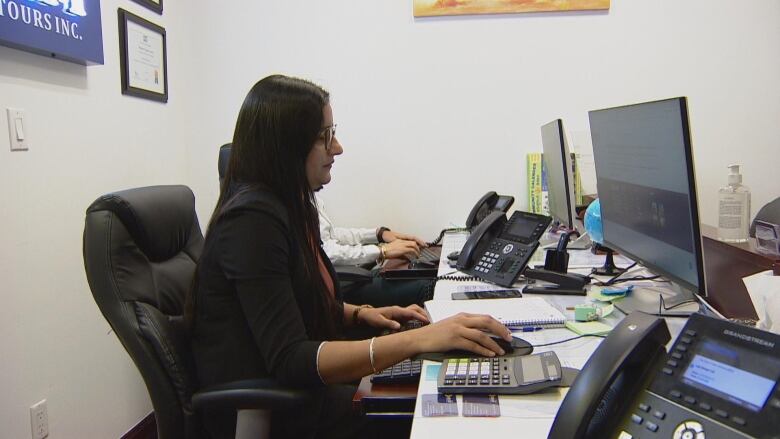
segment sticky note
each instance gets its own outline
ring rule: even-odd
[[[607,335],[612,329],[612,327],[604,323],[597,321],[583,322],[567,321],[565,325],[569,329],[579,335]]]

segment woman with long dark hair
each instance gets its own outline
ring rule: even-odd
[[[273,377],[283,384],[310,389],[313,397],[308,406],[293,413],[273,413],[272,437],[350,437],[361,434],[365,421],[351,413],[352,382],[418,353],[465,349],[483,355],[504,354],[489,333],[511,340],[511,332],[492,317],[464,314],[414,330],[358,341],[343,341],[344,327],[364,325],[376,328],[398,329],[401,323],[414,318],[427,324],[427,315],[419,306],[374,308],[343,303],[332,266],[321,248],[314,192],[329,182],[335,157],[344,151],[336,136],[328,92],[308,81],[277,75],[259,80],[247,95],[238,115],[230,160],[221,193],[209,225],[192,292],[188,300],[188,317],[192,326],[194,357],[201,387],[242,379]],[[214,437],[231,437],[235,424],[235,413],[204,413],[204,421]]]

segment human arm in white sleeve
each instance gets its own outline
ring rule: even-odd
[[[377,244],[376,230],[367,228],[350,228],[336,227],[325,212],[322,201],[318,198],[319,227],[324,250],[334,265],[358,265],[375,261],[380,257],[381,251]]]

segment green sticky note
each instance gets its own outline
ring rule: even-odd
[[[592,286],[589,291],[589,296],[595,300],[602,302],[611,302],[617,299],[623,298],[627,294],[606,295],[601,292],[602,288],[597,286]]]
[[[565,324],[567,328],[579,335],[607,335],[612,329],[612,327],[604,323],[597,321],[584,322],[568,321]]]

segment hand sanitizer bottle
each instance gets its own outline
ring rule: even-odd
[[[742,177],[739,164],[733,164],[728,166],[730,171],[728,177],[728,185],[719,189],[718,239],[727,242],[745,242],[748,240],[750,219],[750,192],[748,187],[742,185]]]

